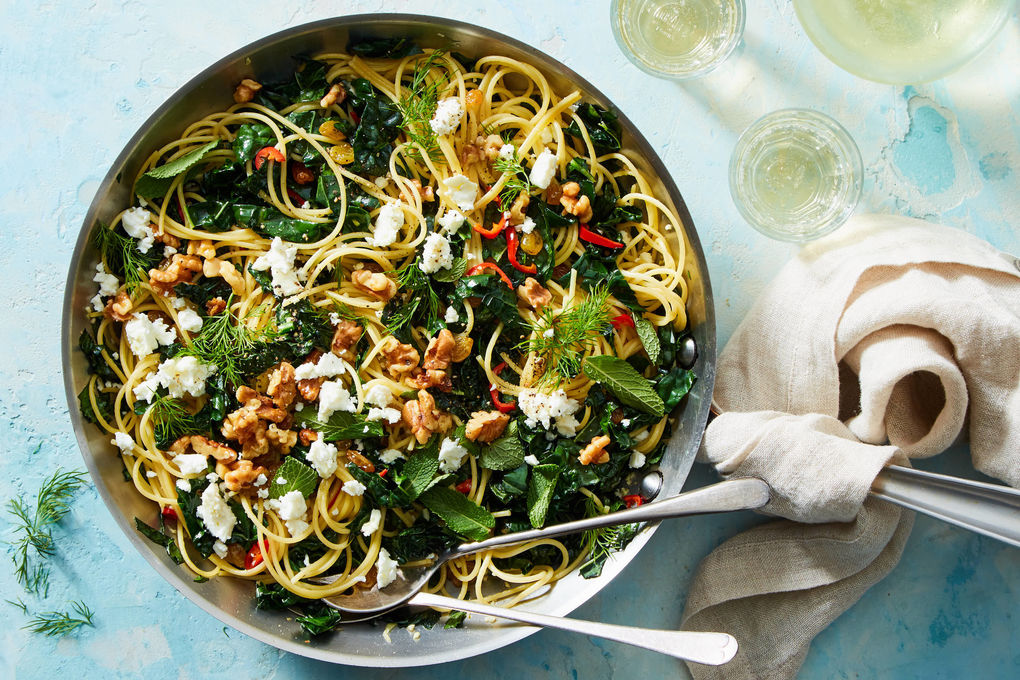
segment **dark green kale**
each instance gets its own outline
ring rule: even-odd
[[[586,103],[579,106],[577,110],[577,115],[583,122],[596,152],[600,154],[608,153],[620,150],[621,146],[621,126],[615,113],[602,108],[594,104]],[[565,129],[566,133],[583,140],[583,135],[576,121],[574,121]]]
[[[354,152],[355,160],[350,167],[356,173],[373,177],[387,174],[393,143],[401,133],[402,115],[396,105],[384,95],[375,89],[368,80],[360,78],[346,84],[348,100],[360,119],[351,141]]]

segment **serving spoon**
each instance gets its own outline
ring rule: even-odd
[[[528,531],[500,535],[481,541],[461,544],[444,551],[429,564],[401,569],[397,580],[384,588],[353,588],[341,594],[321,598],[327,606],[355,616],[351,621],[368,620],[404,604],[446,608],[508,619],[539,626],[563,629],[622,642],[698,663],[717,665],[727,662],[737,652],[737,642],[732,636],[722,633],[654,630],[564,618],[493,606],[427,593],[420,592],[440,567],[451,559],[489,549],[540,539],[567,535],[605,527],[700,514],[759,508],[768,502],[770,494],[768,485],[758,479],[744,478],[722,482],[663,500],[612,513]],[[333,583],[339,576],[329,576],[309,580],[319,584]]]

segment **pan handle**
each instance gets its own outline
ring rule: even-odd
[[[1010,487],[973,481],[897,466],[887,466],[872,483],[871,495],[906,508],[920,512],[955,525],[1002,541],[1015,547],[1020,547],[1020,491]]]

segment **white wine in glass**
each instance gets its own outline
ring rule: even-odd
[[[801,24],[812,41],[830,60],[851,73],[870,80],[895,84],[921,83],[941,78],[967,62],[985,47],[1001,28],[1012,12],[1016,0],[794,0],[793,4]]]

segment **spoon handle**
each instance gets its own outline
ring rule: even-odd
[[[509,609],[427,593],[418,593],[410,600],[409,604],[465,611],[486,616],[499,617],[537,626],[566,630],[611,640],[659,652],[677,658],[708,665],[721,665],[732,659],[738,648],[737,641],[727,633],[676,631],[625,626],[539,614],[518,609]]]
[[[521,543],[527,541],[578,533],[602,527],[641,522],[648,522],[689,515],[759,508],[769,502],[770,490],[766,482],[753,478],[743,478],[718,483],[666,499],[603,515],[554,525],[540,529],[499,535],[482,541],[463,544],[452,549],[452,555],[463,555],[506,545]]]

